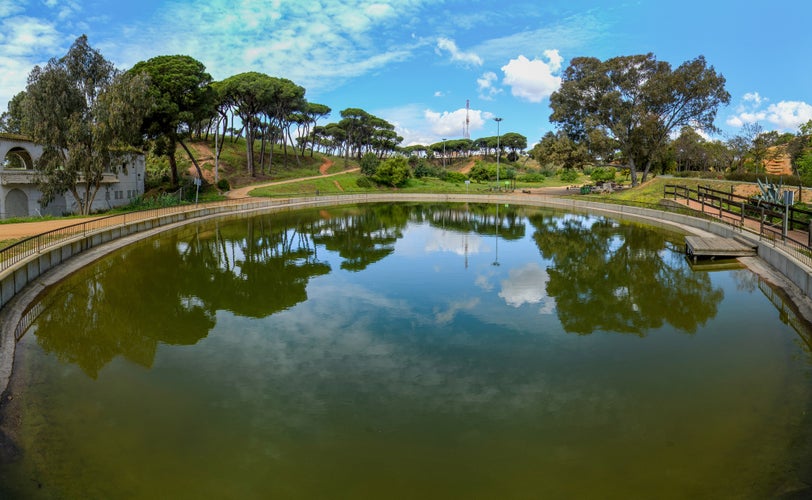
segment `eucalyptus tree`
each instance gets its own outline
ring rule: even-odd
[[[674,150],[674,158],[676,161],[678,171],[687,170],[707,170],[708,165],[705,146],[705,139],[700,135],[690,126],[683,126],[679,136],[671,143]]]
[[[89,212],[106,172],[113,172],[123,147],[140,144],[140,126],[151,105],[147,76],[123,74],[115,69],[114,65],[89,45],[86,36],[82,34],[71,46],[64,57],[51,59],[44,67],[36,66],[29,75],[22,104],[24,120],[20,129],[43,147],[43,153],[37,164],[40,174],[39,183],[45,205],[58,196],[70,191],[82,215]]]
[[[550,131],[544,135],[536,146],[532,149],[532,154],[539,164],[551,164],[568,169],[580,167],[592,160],[585,145],[585,144],[574,141],[563,131],[554,132]]]
[[[22,134],[24,112],[23,105],[25,97],[25,91],[21,91],[11,98],[7,107],[7,111],[2,113],[0,116],[0,131],[7,133],[18,134]]]
[[[786,152],[790,159],[792,167],[795,173],[800,175],[800,167],[803,162],[804,167],[812,167],[812,120],[810,120],[799,127],[799,131],[789,140],[786,146]]]
[[[630,171],[633,186],[638,183],[638,171],[642,171],[644,181],[657,155],[666,144],[672,131],[686,125],[691,125],[707,131],[716,131],[714,121],[718,107],[729,102],[730,96],[724,87],[726,79],[705,62],[702,56],[684,63],[673,71],[669,63],[657,60],[652,54],[613,57],[605,61],[590,57],[575,57],[563,74],[561,87],[551,95],[550,103],[553,110],[550,120],[558,125],[574,140],[589,141],[592,132],[598,131],[615,142],[617,149]]]
[[[177,185],[179,177],[175,157],[176,147],[179,143],[197,170],[198,178],[203,179],[202,171],[195,157],[183,140],[190,132],[192,124],[199,122],[210,116],[215,100],[215,93],[211,86],[212,79],[203,64],[190,56],[182,55],[162,55],[137,63],[128,71],[134,74],[145,73],[149,78],[150,88],[154,104],[143,123],[142,131],[153,140],[153,149],[156,154],[166,156],[170,165],[173,185]]]

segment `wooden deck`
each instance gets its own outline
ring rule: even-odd
[[[728,238],[715,236],[711,237],[689,236],[685,236],[687,255],[695,260],[698,258],[732,258],[744,256],[753,256],[757,255],[757,247],[751,243],[734,238]]]

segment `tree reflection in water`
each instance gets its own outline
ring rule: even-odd
[[[706,273],[693,273],[677,253],[669,251],[664,233],[633,224],[618,224],[608,219],[558,214],[549,210],[483,205],[384,204],[359,207],[307,210],[197,225],[128,247],[58,285],[46,298],[46,307],[36,322],[38,343],[61,360],[77,364],[92,378],[117,355],[143,366],[152,367],[158,343],[189,346],[206,337],[215,324],[217,311],[224,310],[243,317],[263,318],[306,301],[308,284],[313,278],[331,273],[331,264],[318,253],[338,255],[341,269],[357,273],[393,254],[409,223],[425,223],[462,234],[496,235],[508,243],[526,238],[528,224],[536,229],[532,238],[548,265],[546,295],[555,300],[555,308],[565,331],[584,334],[599,330],[639,334],[667,323],[689,334],[715,315],[723,293],[713,287]]]
[[[644,335],[646,331],[667,323],[684,332],[695,333],[698,327],[716,315],[718,306],[723,298],[723,290],[713,287],[708,273],[693,273],[679,253],[667,251],[669,245],[662,232],[638,224],[618,224],[610,219],[584,216],[567,216],[540,213],[530,216],[529,221],[537,229],[533,237],[543,257],[551,261],[547,294],[555,299],[559,318],[566,332],[586,334],[601,330]]]

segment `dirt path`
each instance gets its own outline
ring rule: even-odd
[[[311,180],[326,177],[330,177],[350,172],[358,171],[360,168],[354,168],[331,174],[326,173],[333,164],[332,160],[326,158],[319,169],[321,175],[302,178],[298,178],[279,181],[266,182],[249,185],[234,189],[226,193],[226,197],[230,199],[235,199],[248,197],[250,192],[255,189],[268,186],[275,185],[293,183],[301,181]]]
[[[89,217],[85,218],[76,218],[17,223],[0,224],[0,246],[5,246],[2,242],[18,240],[94,219],[99,217]],[[327,173],[333,165],[333,160],[325,159],[320,168],[321,175],[308,178],[301,178],[256,184],[233,189],[226,194],[227,198],[231,199],[248,197],[251,190],[269,185],[291,183],[309,179],[314,179],[322,177],[328,177],[358,170],[358,168],[332,174]],[[206,155],[208,150],[194,147],[195,153],[200,155],[198,161],[202,167],[205,163],[212,163],[213,159]],[[204,173],[209,182],[213,182],[213,173],[210,169],[204,169]],[[209,174],[212,179],[208,179]]]
[[[88,221],[99,217],[89,217],[85,218],[74,218],[68,219],[50,220],[35,222],[14,223],[0,224],[0,242],[23,239],[28,237],[47,232],[64,227]],[[0,246],[5,246],[1,242]]]
[[[470,173],[470,172],[472,168],[475,164],[475,160],[472,158],[458,171],[461,173],[466,174]]]

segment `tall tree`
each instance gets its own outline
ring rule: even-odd
[[[259,126],[260,116],[268,107],[273,89],[274,83],[270,76],[256,72],[245,72],[230,77],[222,81],[219,86],[225,100],[241,120],[245,130],[246,146],[246,156],[248,172],[252,176],[256,175],[254,163],[254,144]]]
[[[268,90],[265,96],[266,102],[264,113],[269,117],[272,130],[278,131],[282,134],[283,146],[285,153],[285,162],[287,159],[287,145],[291,135],[290,130],[291,125],[297,121],[297,117],[302,117],[307,105],[304,88],[285,78],[270,77]],[[297,154],[296,158],[298,163],[299,159]]]
[[[345,160],[345,166],[347,165],[351,149],[355,149],[359,160],[361,156],[361,139],[364,135],[370,121],[373,115],[371,115],[362,109],[358,108],[347,108],[339,112],[342,118],[338,124],[341,129],[345,131],[346,135]]]
[[[332,111],[330,107],[326,105],[317,103],[307,103],[307,105],[304,113],[308,120],[306,121],[303,133],[304,140],[302,142],[302,152],[303,156],[309,138],[311,145],[311,157],[313,157],[313,151],[316,145],[316,139],[315,128],[319,119],[327,117]]]
[[[527,138],[520,134],[513,132],[508,132],[501,135],[499,143],[501,147],[509,148],[512,153],[517,154],[527,148]]]
[[[178,172],[175,157],[176,146],[180,144],[197,169],[198,178],[203,179],[202,171],[196,159],[183,140],[190,132],[191,124],[198,122],[210,116],[214,102],[214,92],[210,85],[212,79],[202,63],[189,56],[183,55],[166,55],[152,58],[135,64],[129,72],[135,74],[144,73],[149,77],[150,87],[154,103],[143,124],[143,132],[154,140],[154,149],[157,154],[166,156],[170,163],[173,186],[178,184]]]
[[[570,169],[582,166],[589,161],[589,156],[586,148],[584,144],[573,141],[565,132],[561,131],[555,132],[549,131],[544,135],[536,146],[532,150],[533,157],[541,164],[548,163]]]
[[[43,146],[43,153],[37,164],[40,174],[40,188],[43,193],[43,202],[47,204],[59,195],[70,191],[83,215],[89,212],[106,172],[114,171],[117,152],[123,146],[137,144],[140,139],[139,131],[143,118],[150,106],[147,77],[124,75],[116,71],[112,63],[106,60],[100,52],[90,47],[86,35],[81,35],[73,44],[66,55],[58,59],[51,59],[44,68],[37,66],[30,73],[23,101],[24,117],[22,128],[36,142]]]
[[[672,131],[686,125],[691,125],[707,131],[715,131],[714,119],[719,105],[728,103],[731,95],[724,89],[725,79],[706,63],[702,56],[684,63],[673,71],[668,62],[657,61],[653,54],[613,57],[605,61],[589,57],[574,58],[564,74],[561,87],[551,95],[552,114],[550,119],[564,129],[570,137],[588,141],[592,131],[599,131],[615,141],[621,156],[630,170],[633,185],[638,184],[638,171],[642,169],[644,181],[658,152],[664,147]]]
[[[25,97],[25,90],[17,94],[9,101],[7,111],[2,113],[0,116],[0,131],[8,133],[19,134],[25,133],[22,129],[23,125],[24,110],[23,105]]]

